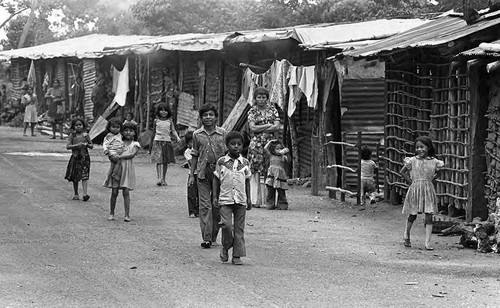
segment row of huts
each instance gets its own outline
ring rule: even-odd
[[[285,141],[295,148],[293,177],[311,177],[313,195],[326,184],[349,189],[357,184],[355,176],[340,168],[327,169],[327,165],[340,164],[357,168],[357,148],[325,145],[329,140],[356,144],[357,132],[361,132],[361,143],[375,149],[381,149],[379,163],[383,166],[380,178],[387,195],[404,195],[407,186],[398,175],[404,157],[413,154],[413,140],[421,134],[430,135],[436,142],[438,158],[443,159],[446,167],[436,184],[441,209],[448,214],[463,210],[468,221],[477,216],[485,218],[488,212],[497,210],[497,174],[500,170],[500,139],[496,129],[500,122],[500,103],[497,98],[500,50],[500,12],[490,12],[473,24],[467,24],[460,15],[448,14],[429,20],[381,20],[348,24],[307,25],[281,29],[247,31],[219,34],[190,34],[161,37],[115,37],[95,35],[0,53],[11,61],[11,78],[15,89],[20,87],[21,79],[27,75],[32,59],[36,68],[38,84],[42,85],[45,74],[62,80],[69,100],[69,87],[78,74],[83,77],[85,84],[85,116],[92,121],[91,90],[98,76],[111,76],[112,66],[121,69],[128,59],[130,90],[123,110],[135,111],[144,132],[150,125],[155,102],[163,98],[170,102],[176,112],[177,124],[187,128],[196,126],[196,108],[205,103],[215,103],[220,109],[219,124],[231,129],[244,130],[251,86],[267,84],[271,91],[279,79],[281,91],[276,102],[281,107]],[[289,67],[314,67],[317,91],[314,102],[304,95],[292,105],[286,87],[285,63]]]

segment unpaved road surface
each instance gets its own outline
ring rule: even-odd
[[[478,253],[457,244],[459,237],[434,237],[436,251],[429,252],[422,249],[424,233],[421,218],[415,226],[412,238],[413,248],[404,248],[401,242],[404,220],[399,207],[384,203],[364,209],[347,202],[343,203],[328,198],[326,194],[311,196],[309,190],[301,187],[289,190],[290,211],[273,211],[254,209],[247,213],[246,238],[248,258],[242,258],[246,265],[238,266],[220,263],[218,247],[206,250],[200,248],[201,238],[198,219],[188,218],[186,202],[187,170],[175,164],[168,169],[167,187],[157,187],[154,168],[143,151],[135,160],[138,188],[131,192],[131,222],[127,223],[120,219],[112,222],[106,221],[110,191],[101,185],[109,164],[98,147],[91,151],[90,202],[73,201],[71,184],[63,179],[69,155],[62,140],[49,140],[48,136],[22,137],[21,129],[0,127],[0,307],[500,307],[500,255]],[[117,206],[117,217],[123,217],[123,200],[120,195]]]

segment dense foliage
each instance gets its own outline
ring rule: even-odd
[[[7,32],[7,39],[1,42],[6,49],[30,46],[91,33],[124,34],[139,34],[162,35],[196,32],[204,33],[232,31],[250,29],[286,27],[292,25],[340,22],[351,22],[383,18],[409,18],[422,17],[432,13],[459,7],[462,0],[445,0],[436,5],[429,4],[428,0],[259,0],[132,0],[128,9],[119,7],[116,0],[0,0],[0,5],[7,9],[13,16],[4,25],[0,25]]]

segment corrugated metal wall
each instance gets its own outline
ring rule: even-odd
[[[84,109],[85,119],[88,121],[93,119],[93,104],[91,100],[92,90],[94,86],[96,78],[96,63],[94,59],[83,59],[83,78],[85,93],[84,102]]]
[[[311,141],[313,120],[314,116],[314,109],[308,107],[306,98],[303,95],[293,115],[296,125],[297,137],[298,141],[299,161],[299,177],[307,177],[311,176],[312,156]],[[283,119],[285,115],[281,114],[281,119]]]
[[[231,66],[226,64],[224,67],[224,81],[223,106],[222,115],[223,121],[228,117],[232,109],[233,109],[241,94],[241,85],[242,73],[240,68]]]
[[[362,131],[362,145],[366,145],[372,150],[373,156],[373,160],[378,163],[376,155],[376,149],[380,140],[384,138],[385,104],[385,79],[354,79],[352,80],[345,80],[342,87],[342,107],[347,108],[341,119],[342,131],[345,135],[345,141],[357,145],[357,132]],[[357,170],[358,156],[358,147],[345,147],[345,157],[347,166]],[[345,174],[346,186],[354,191],[357,187],[357,173],[347,172]],[[383,162],[379,169],[379,180],[381,186],[383,183]]]

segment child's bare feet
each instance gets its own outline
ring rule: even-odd
[[[107,219],[109,221],[115,220],[115,218],[113,214],[110,214]]]
[[[75,194],[72,199],[73,200],[79,200],[79,198],[78,194]]]

